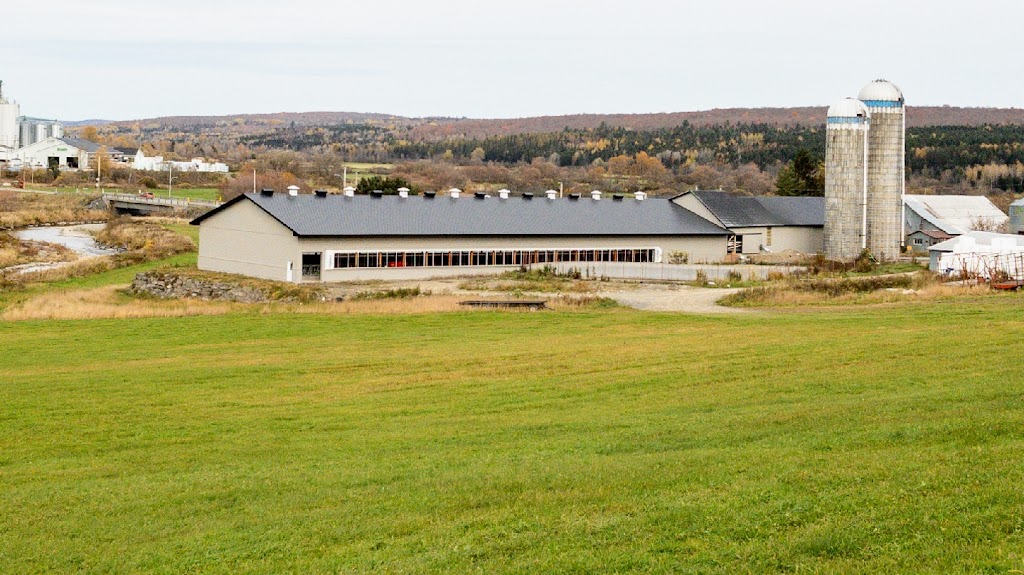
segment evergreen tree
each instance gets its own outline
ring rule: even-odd
[[[801,148],[791,162],[780,171],[776,184],[777,194],[784,196],[824,196],[824,167],[822,162],[814,158],[805,148]]]

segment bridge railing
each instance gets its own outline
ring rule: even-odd
[[[175,198],[168,198],[148,197],[132,194],[103,193],[102,198],[105,203],[120,201],[118,202],[165,206],[179,208],[187,208],[191,206],[214,207],[221,205],[221,203],[212,201]]]

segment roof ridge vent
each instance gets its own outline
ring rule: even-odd
[[[617,193],[612,196],[613,201],[621,201],[624,199],[624,195],[622,194]]]
[[[287,191],[288,189],[288,195],[291,197],[295,197],[297,196],[300,189],[300,187],[296,185],[292,185],[288,186]]]
[[[570,200],[577,201],[581,198],[581,194],[579,193],[570,193],[569,196],[568,196]]]
[[[382,190],[372,190],[370,193],[371,196],[375,198],[381,198],[384,194]]]
[[[344,196],[348,197],[353,197],[356,190],[354,187],[348,186],[343,189]]]
[[[502,189],[498,191],[499,197],[501,199],[508,199],[510,195],[510,190],[506,189]]]
[[[325,190],[315,190],[314,193],[316,197],[321,198],[326,198],[328,194],[329,193]]]
[[[602,192],[598,190],[594,190],[592,191],[591,192],[591,196],[593,200],[598,201],[602,198],[601,197]]]
[[[484,199],[487,197],[486,193],[482,192],[475,192],[473,196],[477,199]]]
[[[436,191],[424,191],[423,194],[424,199],[433,199],[436,197],[437,193]]]
[[[449,190],[449,196],[456,199],[460,197],[461,193],[461,190],[457,188],[453,188]]]
[[[638,201],[642,201],[646,200],[648,196],[646,192],[640,191],[639,191],[635,193],[635,199]]]
[[[532,200],[534,196],[535,195],[531,192],[525,192],[522,194],[522,198],[526,200]]]
[[[275,192],[274,191],[273,189],[267,188],[263,188],[259,193],[263,196],[273,196]]]

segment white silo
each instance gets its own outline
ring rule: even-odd
[[[10,101],[3,96],[2,85],[0,81],[0,146],[4,146],[12,148],[18,148],[20,136],[18,119],[20,115],[20,106],[16,103]]]
[[[859,100],[847,98],[829,108],[826,129],[825,188],[824,254],[827,259],[841,261],[853,261],[867,246],[867,204],[869,145],[869,134],[871,130],[871,116],[867,107]]]
[[[858,97],[869,109],[871,116],[871,125],[869,137],[867,213],[868,248],[874,257],[880,260],[895,260],[900,253],[903,241],[903,200],[905,181],[905,114],[904,97],[900,89],[890,82],[883,80],[877,80],[864,87]]]

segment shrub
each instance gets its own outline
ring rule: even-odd
[[[674,251],[669,253],[668,260],[670,264],[679,265],[683,265],[688,264],[689,260],[689,256],[688,252],[682,251]]]
[[[147,176],[139,179],[139,184],[148,189],[156,189],[160,186],[153,177]]]

